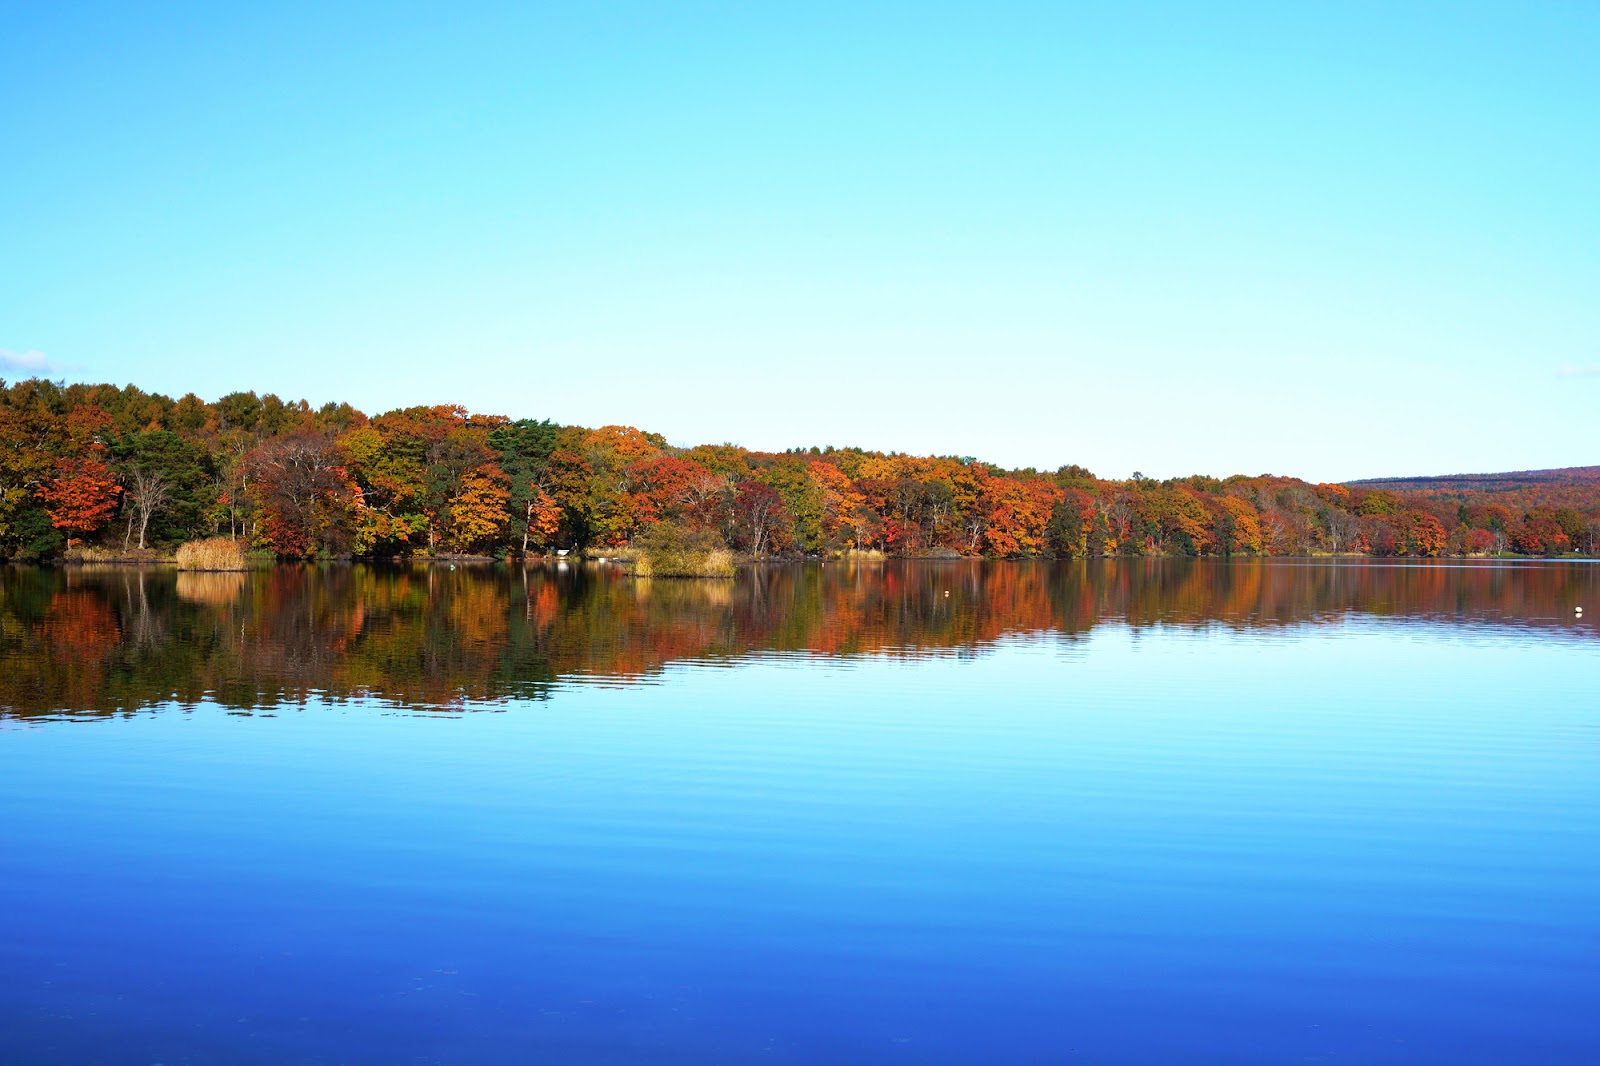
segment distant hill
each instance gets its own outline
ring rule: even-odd
[[[1600,482],[1600,466],[1577,467],[1493,473],[1461,474],[1368,479],[1349,481],[1344,484],[1365,489],[1381,489],[1398,492],[1512,492],[1530,488]]]
[[[1570,508],[1577,512],[1592,515],[1600,514],[1600,466],[1579,467],[1480,474],[1464,474],[1360,480],[1346,483],[1352,490],[1365,492],[1388,491],[1413,499],[1431,500],[1440,507],[1468,508],[1492,504],[1506,507],[1514,514],[1523,514],[1535,508]]]

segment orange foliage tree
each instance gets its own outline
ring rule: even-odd
[[[1410,554],[1425,557],[1437,556],[1445,549],[1447,542],[1447,533],[1442,523],[1433,515],[1422,511],[1412,510],[1405,512],[1402,517],[1407,549]]]

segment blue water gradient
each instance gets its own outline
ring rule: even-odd
[[[850,1063],[1149,1062],[1596,1063],[1600,1046],[1600,648],[1544,634],[1367,619],[1281,630],[1105,625],[1086,636],[1020,635],[972,657],[749,655],[731,664],[676,663],[642,686],[563,682],[550,697],[468,714],[409,713],[355,702],[243,716],[208,703],[98,721],[9,722],[0,740],[0,1063]]]

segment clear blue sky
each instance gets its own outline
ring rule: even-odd
[[[814,4],[461,6],[27,4],[11,0],[0,26],[0,376],[107,380],[208,398],[242,388],[379,409],[428,401],[581,424],[633,423],[683,443],[732,441],[760,449],[828,443],[983,457],[1009,465],[1083,463],[1102,475],[1284,472],[1318,479],[1600,463],[1600,4]]]

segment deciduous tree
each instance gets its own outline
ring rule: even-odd
[[[59,458],[55,463],[54,476],[39,489],[54,526],[67,531],[69,538],[95,532],[116,514],[121,487],[107,466],[94,457]]]

